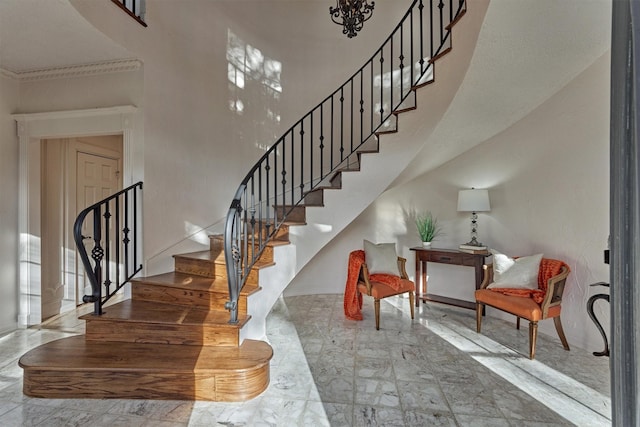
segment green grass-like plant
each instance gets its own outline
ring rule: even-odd
[[[415,219],[415,224],[421,239],[424,242],[431,242],[438,236],[442,233],[442,228],[438,224],[437,218],[432,215],[431,212],[427,211],[428,212],[416,214]]]

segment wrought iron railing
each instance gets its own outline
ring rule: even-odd
[[[230,323],[237,323],[237,303],[240,290],[266,245],[276,234],[294,208],[302,204],[310,192],[327,186],[334,173],[354,167],[358,161],[357,153],[373,136],[393,129],[397,113],[412,107],[408,98],[412,93],[415,104],[415,89],[431,82],[433,62],[450,49],[450,29],[466,10],[466,0],[414,0],[399,24],[372,57],[343,84],[297,122],[267,150],[242,181],[234,197],[225,223],[224,244],[230,298],[226,305],[231,314]]]
[[[148,25],[145,22],[146,4],[146,0],[112,0],[112,2],[119,6],[122,10],[145,27]]]
[[[92,290],[91,294],[83,297],[85,303],[94,302],[94,314],[101,315],[103,305],[112,297],[137,273],[142,269],[142,229],[141,220],[142,190],[143,182],[138,182],[84,209],[78,216],[74,225],[74,240]],[[90,247],[90,256],[86,248]]]

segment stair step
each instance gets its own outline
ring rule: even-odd
[[[210,251],[199,251],[190,253],[173,255],[174,259],[176,272],[204,278],[226,281],[228,277],[224,258],[220,259],[219,257],[213,258],[216,255]],[[260,259],[254,266],[248,276],[247,283],[258,284],[258,270],[267,267],[274,265],[273,259]]]
[[[306,193],[304,197],[303,202],[305,206],[315,206],[320,207],[324,206],[324,188],[320,187],[310,191]]]
[[[122,343],[87,341],[80,335],[49,342],[28,352],[20,358],[19,365],[24,369],[23,392],[29,396],[41,398],[112,398],[228,401],[244,401],[254,398],[265,390],[269,382],[269,362],[273,355],[272,347],[263,341],[245,340],[240,347],[219,347],[177,346],[157,344]]]
[[[86,340],[101,341],[208,346],[216,345],[225,346],[238,346],[240,341],[240,330],[251,317],[246,315],[239,316],[238,324],[228,324],[230,316],[229,311],[209,311],[197,308],[163,303],[134,300],[127,300],[107,307],[101,315],[87,314],[79,318],[86,321]]]
[[[298,205],[294,206],[290,205],[279,205],[274,209],[277,221],[280,221],[282,217],[286,214],[286,219],[287,223],[292,224],[306,224],[306,205]]]
[[[178,272],[171,272],[157,275],[132,279],[132,299],[139,300],[161,302],[186,306],[194,306],[205,309],[222,310],[229,297],[227,280],[206,278]],[[261,288],[253,283],[246,283],[240,293],[238,304],[238,315],[247,315],[247,297]]]
[[[189,253],[173,255],[176,272],[184,273],[209,278],[226,278],[226,271],[224,256],[222,252],[218,253],[208,250]]]

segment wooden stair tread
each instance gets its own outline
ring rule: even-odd
[[[174,258],[185,258],[201,260],[210,261],[214,261],[220,259],[224,263],[224,254],[220,251],[216,251],[204,250],[200,251],[178,254],[173,255]]]
[[[204,251],[200,251],[188,253],[174,255],[173,254],[174,258],[179,258],[195,260],[216,262],[218,264],[224,264],[225,262],[224,257],[220,256],[221,257],[216,256],[216,258],[211,258],[212,252],[207,250],[206,250]],[[262,261],[258,260],[254,266],[254,267],[258,269],[267,267],[275,265],[275,263],[271,261]],[[288,241],[283,243],[289,244]]]
[[[133,371],[137,372],[166,371],[177,373],[190,373],[204,370],[213,372],[233,370],[240,371],[253,368],[260,365],[268,364],[273,355],[272,347],[264,341],[247,340],[239,347],[174,346],[159,344],[143,344],[139,343],[86,341],[82,334],[53,341],[40,346],[24,354],[19,361],[19,366],[25,369],[97,372],[98,371]]]
[[[144,283],[153,285],[189,289],[187,290],[216,292],[228,294],[228,283],[226,279],[213,279],[174,271],[151,276],[136,278],[131,280],[132,283]],[[244,295],[249,295],[259,290],[259,286],[246,283],[239,294]]]
[[[102,315],[98,316],[91,313],[81,316],[79,319],[93,321],[111,321],[145,323],[172,325],[196,325],[209,326],[214,325],[220,328],[228,328],[237,329],[242,327],[251,317],[238,315],[238,323],[229,325],[229,311],[210,311],[199,308],[157,302],[126,300],[116,304],[106,307]]]

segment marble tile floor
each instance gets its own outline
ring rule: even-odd
[[[539,334],[536,361],[528,360],[528,327],[515,330],[514,322],[485,317],[481,336],[475,332],[474,311],[436,304],[422,304],[411,323],[407,298],[390,298],[382,302],[381,330],[375,331],[372,300],[365,299],[363,322],[345,320],[341,294],[281,298],[268,318],[268,339],[274,349],[269,389],[255,399],[242,403],[226,403],[181,401],[68,399],[36,399],[22,395],[22,373],[16,362],[25,351],[47,341],[84,332],[84,325],[76,311],[35,327],[17,331],[0,338],[0,426],[8,426],[296,426],[479,426],[499,427],[610,426],[609,359],[592,356],[591,351],[575,348],[565,352],[557,338]]]

